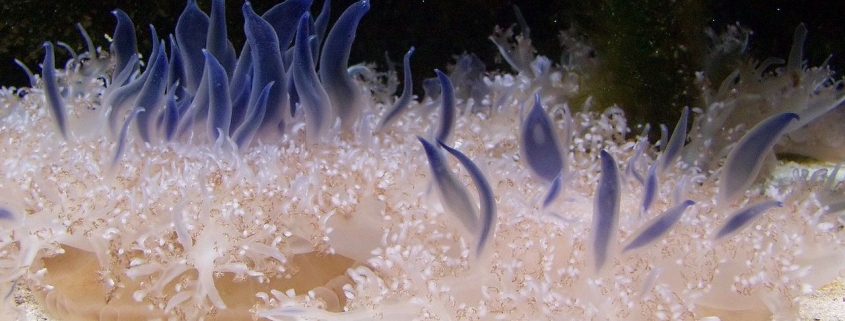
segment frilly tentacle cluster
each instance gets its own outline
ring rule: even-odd
[[[49,42],[41,76],[31,75],[32,88],[0,90],[4,110],[0,125],[0,153],[7,156],[0,164],[0,285],[25,286],[41,294],[42,304],[62,316],[116,319],[395,319],[696,319],[743,309],[761,316],[793,317],[797,298],[834,279],[845,267],[845,254],[840,215],[844,208],[839,168],[781,172],[774,150],[825,158],[832,153],[804,151],[812,146],[830,146],[843,136],[814,145],[794,144],[815,140],[817,122],[836,114],[845,96],[827,68],[804,68],[799,49],[806,31],[799,27],[787,67],[769,72],[772,63],[745,63],[716,91],[705,88],[705,108],[685,108],[671,136],[666,126],[656,147],[647,141],[648,125],[634,138],[621,108],[614,106],[598,112],[589,102],[571,109],[567,102],[581,91],[571,60],[557,65],[533,52],[526,22],[520,21],[522,34],[499,30],[492,38],[517,75],[486,73],[474,56],[463,56],[449,74],[439,71],[421,101],[412,96],[409,72],[412,47],[403,62],[406,79],[401,97],[386,99],[384,93],[397,86],[365,65],[348,67],[348,49],[369,3],[365,0],[352,4],[329,29],[327,5],[314,20],[308,0],[289,0],[258,16],[247,2],[243,7],[247,44],[237,53],[227,39],[221,1],[213,1],[210,18],[190,0],[172,37],[158,39],[142,65],[129,17],[116,9],[117,24],[109,54],[96,50],[88,40],[88,52],[73,56],[63,69],[57,69]],[[75,290],[81,282],[98,284],[91,292]]]

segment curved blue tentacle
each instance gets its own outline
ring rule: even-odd
[[[226,72],[228,78],[232,77],[236,62],[235,50],[232,44],[228,39],[227,32],[225,12],[225,0],[213,0],[212,3],[207,37],[206,41],[207,45],[206,49],[211,53]]]
[[[293,77],[300,103],[305,112],[306,128],[306,137],[309,142],[317,142],[322,140],[332,125],[333,117],[328,95],[317,76],[311,52],[309,25],[311,16],[307,13],[300,17],[295,46],[292,68]]]
[[[36,78],[32,72],[29,67],[28,67],[21,61],[17,59],[14,59],[14,63],[20,68],[24,71],[27,76],[30,88],[34,88],[38,82]]]
[[[165,106],[163,122],[163,132],[165,141],[169,142],[173,139],[176,132],[177,127],[179,123],[179,111],[177,103],[174,95],[170,94],[166,98]]]
[[[135,107],[129,115],[124,122],[118,138],[114,156],[113,156],[110,164],[110,168],[114,168],[117,164],[122,156],[126,141],[126,137],[128,133],[131,122],[136,118],[138,114],[144,112],[144,107]]]
[[[65,110],[65,103],[59,92],[59,86],[56,78],[55,59],[53,45],[49,42],[45,42],[43,46],[45,50],[45,56],[42,65],[42,79],[44,83],[46,101],[49,107],[59,132],[65,140],[68,140]]]
[[[136,69],[140,66],[140,54],[136,53],[130,57],[128,64],[132,67],[125,67],[123,71],[117,75],[117,78],[113,78],[109,84],[105,93],[107,101],[111,96],[111,92],[112,93],[124,87],[121,87],[135,80],[131,78],[135,73]]]
[[[317,37],[319,43],[323,43],[328,27],[328,22],[330,17],[331,9],[331,0],[324,0],[323,5],[320,12],[315,21],[314,26],[314,33]]]
[[[782,207],[784,204],[778,201],[769,200],[750,205],[729,216],[729,218],[724,225],[720,228],[716,234],[715,239],[719,240],[733,235],[739,232],[740,230],[749,225],[758,217],[766,211],[775,207]]]
[[[648,144],[647,138],[641,139],[635,144],[633,153],[626,166],[626,175],[630,177],[634,177],[640,184],[645,184],[645,178],[638,172],[637,167],[638,162],[640,157],[643,155],[645,146]],[[641,137],[647,137],[650,126],[649,124],[645,124]]]
[[[669,135],[668,127],[664,124],[660,124],[659,127],[660,127],[661,135],[658,144],[662,150],[665,150],[668,143],[669,138],[670,134]]]
[[[459,151],[446,145],[442,141],[438,141],[439,145],[445,149],[451,154],[458,159],[467,170],[476,187],[480,203],[480,223],[477,238],[476,255],[480,255],[489,239],[492,238],[495,232],[495,226],[497,218],[495,198],[492,189],[484,175],[481,171],[469,158]]]
[[[660,172],[664,171],[674,164],[675,160],[680,156],[680,152],[684,145],[686,139],[689,107],[684,107],[682,114],[673,132],[671,137],[666,145],[662,146],[665,149],[661,152],[660,161]]]
[[[601,175],[598,182],[594,198],[593,231],[593,249],[595,256],[595,271],[600,271],[603,267],[612,251],[616,236],[620,205],[621,185],[618,169],[615,159],[608,153],[602,149],[600,158],[601,164]]]
[[[117,24],[113,36],[113,41],[110,48],[111,53],[115,58],[115,65],[112,77],[112,86],[120,86],[124,85],[127,79],[122,82],[117,82],[113,81],[127,68],[136,68],[135,64],[130,64],[131,57],[138,53],[136,34],[134,24],[126,13],[120,9],[116,9],[111,12],[117,20]]]
[[[350,130],[359,118],[364,102],[359,91],[360,89],[349,75],[347,71],[351,46],[355,36],[358,23],[370,7],[369,0],[361,0],[351,5],[344,11],[327,36],[321,54],[319,64],[319,77],[329,97],[334,115],[340,116],[342,126]]]
[[[120,125],[119,120],[125,107],[129,107],[130,102],[134,102],[140,91],[144,85],[149,74],[150,68],[146,68],[142,74],[125,85],[116,89],[106,97],[104,104],[107,108],[110,108],[108,118],[108,123],[112,133],[116,133]],[[152,62],[152,60],[148,60],[147,65],[149,66]]]
[[[144,142],[148,142],[152,140],[150,131],[155,129],[153,120],[157,119],[159,115],[160,109],[164,103],[168,64],[166,55],[164,52],[164,42],[160,41],[157,45],[158,49],[154,51],[155,55],[151,65],[145,71],[148,75],[144,84],[133,105],[134,108],[143,107],[144,111],[137,115],[138,129],[140,136]]]
[[[476,214],[476,208],[467,192],[465,187],[458,181],[447,167],[446,161],[439,148],[421,137],[417,137],[423,146],[432,172],[436,187],[440,195],[444,207],[448,209],[459,219],[466,229],[474,233],[479,232],[478,222],[478,218]]]
[[[558,175],[551,183],[549,190],[543,202],[543,209],[547,208],[556,199],[560,192],[562,188],[562,180],[561,175]]]
[[[767,154],[792,121],[799,118],[796,113],[782,113],[770,117],[762,121],[746,133],[733,147],[728,156],[719,179],[719,198],[724,203],[730,203],[735,199],[751,185],[759,172]]]
[[[402,94],[390,110],[386,114],[379,127],[381,129],[391,125],[397,118],[400,115],[406,110],[412,98],[412,91],[413,85],[410,67],[410,59],[415,50],[416,49],[412,46],[407,52],[404,57],[403,62],[404,81]]]
[[[173,138],[177,138],[182,137],[192,130],[195,119],[194,104],[195,106],[195,96],[185,90],[185,97],[181,97],[177,102],[177,109],[179,113],[179,116],[175,131]]]
[[[170,101],[173,100],[173,106],[175,110],[175,114],[177,118],[175,123],[178,123],[179,112],[177,100],[177,96],[181,101],[182,97],[177,95],[177,90],[180,86],[180,82],[171,83],[168,81],[165,90],[163,108],[156,119],[155,130],[158,138],[166,137],[168,120],[169,115]],[[170,74],[172,63],[168,62],[168,79]],[[180,90],[179,94],[183,94]]]
[[[209,94],[209,113],[207,121],[207,131],[210,142],[217,141],[221,133],[228,136],[231,123],[232,109],[231,99],[229,93],[229,81],[225,69],[209,51],[203,50],[206,65],[205,72],[208,78]]]
[[[251,106],[248,110],[245,118],[243,122],[234,132],[232,136],[235,143],[239,148],[243,148],[249,145],[253,137],[258,130],[263,120],[266,111],[269,94],[275,82],[270,82],[263,88],[255,105]]]
[[[150,52],[150,56],[147,60],[146,67],[142,74],[125,85],[116,89],[107,96],[104,104],[109,110],[108,122],[113,134],[117,132],[117,127],[124,108],[139,106],[136,103],[140,97],[149,77],[153,70],[153,66],[158,58],[160,50],[164,50],[158,38],[156,31],[151,24],[150,29],[151,39],[153,46]],[[132,71],[128,69],[118,77],[127,76]],[[130,62],[136,60],[131,58]]]
[[[245,21],[245,31],[249,45],[251,49],[253,77],[249,103],[249,106],[257,105],[260,94],[268,83],[275,82],[269,93],[267,104],[261,127],[273,132],[278,132],[283,125],[284,112],[288,107],[287,87],[284,67],[281,56],[278,37],[271,24],[254,12],[250,3],[245,1],[242,10]]]
[[[309,18],[308,29],[310,34],[309,37],[308,42],[312,56],[312,60],[316,61],[319,59],[320,47],[320,43],[317,35],[313,33],[315,27],[312,20],[309,14]]]
[[[174,87],[174,95],[180,100],[181,100],[188,95],[184,85],[186,78],[184,65],[179,47],[174,36],[169,34],[170,54],[168,61],[168,77],[167,84],[179,84]]]
[[[447,142],[454,128],[456,119],[456,112],[454,90],[452,83],[448,76],[443,73],[439,70],[435,69],[439,81],[442,94],[441,95],[441,114],[439,127],[435,138],[440,141]]]
[[[209,26],[209,17],[202,11],[197,6],[196,0],[188,0],[185,8],[178,19],[175,31],[176,40],[180,48],[186,75],[185,87],[192,94],[196,93],[201,81],[204,69],[204,57],[201,50],[206,47],[206,43]]]
[[[232,102],[232,112],[230,128],[230,134],[234,133],[234,130],[243,122],[245,117],[246,117],[249,106],[249,102],[252,84],[252,78],[253,76],[251,68],[244,74],[235,74],[234,78],[242,78],[241,89],[239,92],[233,92],[231,86],[237,79],[233,79],[230,83],[230,96],[234,98]]]
[[[244,90],[245,79],[244,75],[250,75],[250,80],[252,80],[251,72],[253,67],[252,62],[252,50],[247,41],[243,46],[235,66],[232,77],[230,80],[230,95],[234,96]]]
[[[658,177],[656,171],[657,166],[658,168],[658,163],[654,163],[649,168],[648,174],[644,183],[644,192],[641,210],[644,213],[648,212],[649,209],[655,199],[658,191],[659,183]]]
[[[273,27],[278,39],[280,51],[283,52],[290,46],[295,36],[299,19],[303,14],[307,13],[312,4],[312,0],[287,0],[274,6],[263,14],[262,18],[268,22]]]
[[[625,252],[649,245],[668,233],[671,228],[679,221],[684,211],[690,206],[694,204],[692,200],[687,200],[674,207],[669,209],[659,216],[654,218],[650,222],[646,224],[646,228],[634,235],[638,235],[622,250]]]
[[[96,54],[96,49],[90,36],[81,24],[82,23],[76,23],[75,25],[80,33],[82,37],[86,47],[86,51],[82,53],[84,54],[83,55],[87,53],[89,57]],[[94,58],[96,57],[91,57]]]

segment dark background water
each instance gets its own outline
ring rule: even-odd
[[[477,54],[490,70],[511,70],[497,59],[497,50],[487,38],[496,25],[506,27],[516,22],[512,5],[519,5],[531,30],[533,42],[539,53],[558,61],[561,50],[557,37],[559,31],[575,26],[595,48],[596,57],[602,62],[602,70],[597,77],[601,79],[591,89],[601,104],[620,103],[636,122],[673,122],[682,106],[698,106],[698,92],[692,82],[694,72],[702,69],[707,41],[703,30],[709,26],[719,31],[736,22],[754,31],[750,44],[750,56],[762,59],[772,56],[787,58],[794,28],[803,21],[809,30],[804,56],[812,66],[820,64],[832,54],[831,64],[834,70],[845,71],[845,1],[769,1],[615,0],[595,1],[577,0],[555,1],[477,0],[371,0],[371,9],[359,26],[350,62],[371,61],[384,66],[386,51],[394,61],[400,61],[403,54],[412,45],[418,48],[411,62],[418,95],[420,79],[434,76],[433,70],[454,62],[454,55],[466,52]],[[160,36],[172,33],[177,18],[184,6],[184,1],[160,0],[144,1],[104,0],[93,6],[89,0],[23,0],[0,3],[0,85],[23,86],[27,79],[11,59],[20,58],[35,72],[39,72],[38,64],[43,58],[42,41],[64,41],[80,51],[84,46],[73,24],[80,22],[90,33],[96,45],[108,47],[104,35],[113,32],[115,18],[108,12],[121,7],[135,22],[142,52],[149,51],[149,33],[146,25],[153,24]],[[231,0],[226,4],[230,38],[238,49],[243,44],[241,1]],[[332,6],[332,22],[352,1],[334,0]],[[255,0],[252,4],[260,14],[280,1]],[[210,0],[199,0],[200,8],[208,12]],[[316,0],[312,12],[316,15],[323,4]],[[57,61],[64,61],[67,56],[59,49]]]

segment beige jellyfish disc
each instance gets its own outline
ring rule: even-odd
[[[35,296],[41,305],[55,317],[62,321],[115,320],[147,320],[166,317],[161,309],[153,308],[159,305],[166,306],[167,300],[162,296],[149,295],[138,301],[133,298],[133,294],[140,289],[140,285],[146,278],[131,279],[125,276],[118,281],[118,286],[109,289],[100,276],[100,265],[94,253],[66,246],[64,254],[43,259],[43,267],[47,269],[45,281],[51,288],[40,286]],[[355,261],[340,255],[320,254],[316,252],[295,255],[288,265],[295,271],[290,279],[279,276],[271,278],[269,282],[259,283],[254,277],[236,281],[234,273],[221,273],[215,277],[215,285],[227,308],[217,310],[205,320],[253,320],[250,310],[260,300],[254,295],[259,292],[270,293],[271,289],[283,292],[292,289],[297,293],[315,292],[315,296],[323,300],[327,310],[338,312],[345,303],[341,288],[350,281],[345,276],[346,270],[355,265]],[[176,278],[165,287],[164,293],[168,298],[176,295],[175,290],[183,280],[196,279],[196,271],[191,269]]]

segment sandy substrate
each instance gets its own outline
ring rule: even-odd
[[[839,278],[837,281],[821,288],[811,295],[800,299],[800,310],[801,320],[817,321],[832,321],[845,320],[845,280]]]

